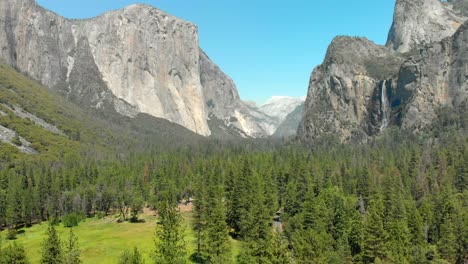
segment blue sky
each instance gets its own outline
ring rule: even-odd
[[[379,44],[384,44],[391,25],[395,0],[285,0],[281,1],[277,0],[36,0],[40,5],[68,18],[89,18],[110,10],[118,9],[133,3],[147,3],[176,16],[192,22],[199,27],[200,45],[216,64],[235,81],[241,96],[245,100],[251,100],[261,103],[275,95],[306,96],[310,74],[314,67],[322,62],[328,45],[336,35],[364,36]]]

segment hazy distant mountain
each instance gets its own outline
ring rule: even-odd
[[[286,117],[296,109],[300,105],[304,103],[305,97],[298,98],[294,97],[284,96],[273,96],[265,103],[259,107],[261,111],[273,117],[277,118],[280,123],[284,121]]]
[[[286,138],[291,137],[296,135],[297,131],[303,115],[304,106],[304,102],[303,102],[298,106],[297,106],[295,110],[286,116],[284,120],[278,127],[275,132],[272,136],[276,138]]]

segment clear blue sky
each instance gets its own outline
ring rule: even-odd
[[[200,45],[215,63],[234,80],[243,99],[262,103],[272,95],[306,96],[310,73],[314,67],[322,62],[328,45],[336,35],[364,36],[379,44],[384,44],[391,25],[395,0],[256,0],[36,0],[42,6],[68,18],[89,18],[110,10],[118,9],[133,3],[146,3],[198,25],[199,31]]]

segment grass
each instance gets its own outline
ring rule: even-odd
[[[102,264],[111,263],[117,263],[120,254],[127,249],[133,249],[136,245],[142,253],[147,263],[151,263],[150,259],[150,255],[154,248],[154,235],[157,219],[153,216],[141,216],[146,221],[143,223],[117,223],[109,218],[99,219],[87,219],[72,230],[78,238],[83,263],[98,263]],[[44,238],[49,223],[42,223],[28,228],[21,229],[25,232],[18,234],[16,241],[22,244],[25,248],[28,257],[31,263],[39,263],[41,256],[41,245]],[[191,225],[193,212],[184,212],[183,214],[185,229],[185,240],[189,256],[195,252],[196,248],[196,237]],[[61,225],[56,228],[63,242],[67,240],[69,229]],[[233,258],[239,253],[239,242],[231,239]],[[2,231],[0,235],[3,239],[7,231]]]
[[[156,223],[155,217],[147,217],[145,223],[118,223],[105,219],[89,219],[74,228],[74,232],[78,238],[83,263],[116,263],[118,258],[123,251],[137,246],[147,259],[154,246],[153,240]],[[27,255],[31,263],[39,263],[41,256],[41,244],[44,239],[48,224],[44,223],[29,228],[25,228],[23,234],[19,234],[16,241],[20,243],[25,247]],[[57,230],[63,242],[67,240],[69,229],[58,225]]]

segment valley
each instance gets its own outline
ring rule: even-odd
[[[467,5],[458,0],[397,0],[386,45],[379,45],[365,37],[336,36],[331,42],[321,64],[315,67],[304,90],[306,97],[276,96],[273,88],[257,88],[270,93],[265,104],[242,100],[234,80],[219,67],[201,47],[199,38],[208,33],[194,24],[146,4],[134,4],[87,19],[69,19],[46,9],[33,0],[0,0],[0,189],[0,264],[27,263],[67,264],[94,263],[140,264],[145,263],[172,264],[200,263],[227,264],[394,263],[427,264],[463,264],[468,262],[468,28]],[[290,68],[282,55],[274,58]],[[255,66],[242,64],[247,72]]]

